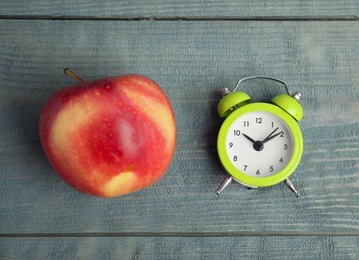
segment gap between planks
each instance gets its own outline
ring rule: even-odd
[[[77,237],[144,237],[189,237],[234,237],[310,237],[325,236],[330,237],[345,236],[349,237],[354,236],[359,236],[359,231],[357,232],[296,232],[298,233],[290,232],[272,232],[268,233],[264,232],[261,233],[257,232],[112,232],[108,233],[102,232],[78,233],[4,233],[0,234],[0,238],[27,238],[54,237],[64,238]]]
[[[359,16],[312,16],[269,16],[264,17],[260,16],[246,17],[203,17],[199,16],[185,17],[142,17],[102,16],[63,16],[29,15],[0,15],[0,20],[53,20],[86,21],[151,21],[289,21],[337,21],[359,21]]]

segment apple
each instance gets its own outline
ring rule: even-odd
[[[135,74],[100,79],[89,82],[85,82],[70,70],[65,68],[65,73],[78,80],[82,84],[61,89],[49,98],[41,112],[39,124],[39,130],[41,142],[46,155],[52,166],[64,181],[75,189],[85,194],[103,197],[114,197],[134,192],[151,185],[161,179],[168,169],[174,153],[176,140],[176,127],[174,113],[169,100],[162,88],[152,80],[144,76]]]

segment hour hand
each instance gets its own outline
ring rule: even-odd
[[[258,151],[262,151],[264,147],[263,144],[264,143],[260,141],[256,141],[247,135],[243,133],[243,134],[247,139],[253,143],[253,146],[254,150]]]
[[[247,135],[243,133],[243,136],[253,143],[257,142],[256,141],[252,139],[252,138]]]

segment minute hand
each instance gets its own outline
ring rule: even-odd
[[[283,133],[282,131],[272,136],[268,137],[263,141],[262,142],[263,145],[265,142],[269,142],[268,141],[273,139],[279,135]]]
[[[282,133],[282,131],[274,135],[273,135],[279,128],[277,127],[274,131],[269,134],[262,142],[262,144],[274,138]]]

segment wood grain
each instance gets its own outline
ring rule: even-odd
[[[259,22],[119,21],[13,21],[1,20],[0,25],[0,123],[0,233],[4,235],[82,233],[114,233],[120,235],[127,232],[184,233],[219,232],[223,234],[234,232],[267,235],[283,232],[288,235],[325,233],[355,235],[359,234],[359,184],[359,147],[358,134],[359,90],[358,27],[356,22]],[[177,148],[173,162],[166,176],[155,186],[121,198],[104,200],[79,194],[62,182],[49,165],[41,149],[37,129],[39,113],[46,99],[58,88],[74,83],[61,73],[64,67],[71,67],[86,80],[134,72],[149,76],[160,84],[168,94],[175,110],[178,131]],[[260,190],[248,190],[234,183],[218,198],[214,192],[224,175],[216,156],[216,138],[221,121],[216,113],[216,106],[220,98],[218,88],[232,87],[239,78],[250,75],[268,75],[280,78],[288,82],[292,91],[299,90],[303,93],[304,118],[300,124],[305,140],[305,151],[301,164],[292,178],[303,196],[298,200],[282,185]],[[266,100],[283,91],[281,86],[262,82],[242,86],[254,101]]]
[[[358,2],[353,0],[345,1],[211,1],[119,1],[39,1],[3,0],[0,6],[0,259],[273,259],[358,259],[359,211],[359,119],[359,59]],[[152,187],[120,198],[104,199],[85,196],[71,189],[53,171],[42,150],[37,129],[40,110],[47,99],[55,90],[75,83],[61,73],[64,67],[70,67],[87,80],[114,75],[138,73],[151,77],[161,85],[171,99],[177,120],[177,148],[171,167],[163,179]],[[266,75],[277,77],[289,83],[292,92],[298,90],[303,93],[304,118],[300,123],[305,142],[305,152],[300,165],[292,178],[303,197],[298,199],[282,184],[267,189],[249,190],[233,183],[218,198],[214,192],[224,175],[216,154],[216,137],[222,121],[216,114],[220,88],[231,87],[243,76]],[[284,90],[281,86],[261,81],[243,84],[243,90],[251,96],[253,101],[267,101]]]
[[[145,1],[137,0],[128,0],[122,1],[108,0],[105,2],[98,0],[94,1],[82,0],[77,1],[63,0],[56,0],[52,1],[48,0],[39,1],[33,0],[3,0],[0,4],[0,15],[8,18],[15,17],[28,19],[32,17],[51,19],[58,18],[68,18],[77,19],[82,18],[93,19],[91,18],[114,19],[152,18],[161,19],[208,19],[212,20],[219,19],[283,19],[350,19],[357,20],[359,12],[359,5],[357,1],[353,0],[342,1],[326,0],[319,0],[315,1],[307,0],[297,0],[293,1],[277,0],[262,1],[260,0],[244,1],[230,0],[223,1],[207,0],[208,1],[197,0],[184,2],[179,0],[167,1],[169,0],[149,0]]]
[[[8,259],[89,259],[187,259],[283,259],[314,259],[339,260],[358,259],[358,237],[348,237],[316,236],[314,237],[226,237],[222,238],[218,237],[137,237],[115,238],[111,237],[65,238],[0,238],[1,247],[7,250],[6,254],[0,252],[0,257]]]

